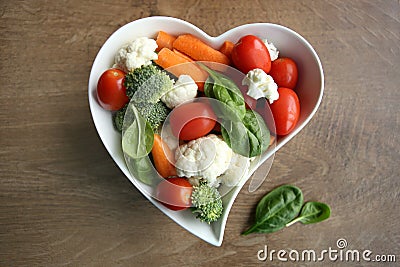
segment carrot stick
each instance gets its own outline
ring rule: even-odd
[[[159,174],[164,178],[166,178],[177,175],[176,170],[174,166],[171,162],[174,158],[172,151],[170,150],[168,146],[161,138],[159,134],[154,134],[154,140],[153,147],[151,151],[154,163],[155,166]]]
[[[229,41],[225,41],[219,49],[220,52],[224,54],[230,59],[231,59],[231,54],[235,44],[233,42]]]
[[[194,60],[185,54],[176,49],[173,49],[173,52],[186,59],[187,59],[187,60],[192,62]]]
[[[164,48],[159,51],[157,60],[154,62],[164,69],[178,77],[183,74],[190,75],[197,85],[199,90],[202,91],[204,90],[204,83],[208,76],[208,74],[193,62],[186,58],[174,52],[167,48]]]
[[[196,37],[190,34],[184,34],[177,37],[173,44],[173,48],[174,48],[187,55],[195,60],[200,61],[209,61],[229,65],[229,58],[219,51],[213,48],[206,44]]]
[[[190,61],[178,55],[171,50],[167,48],[163,48],[159,51],[158,55],[158,59],[154,61],[156,62],[155,63],[162,67],[162,68],[167,69],[174,66],[190,62]]]
[[[173,43],[176,39],[177,38],[163,31],[159,31],[158,36],[157,34],[156,42],[158,46],[156,50],[156,51],[160,51],[161,49],[165,47],[171,49],[172,49],[173,45]]]

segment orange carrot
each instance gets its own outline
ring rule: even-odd
[[[233,42],[229,41],[225,41],[219,49],[220,52],[224,54],[230,59],[231,59],[231,54],[235,44]]]
[[[174,52],[167,48],[164,48],[159,51],[157,60],[154,62],[164,69],[178,77],[183,74],[190,75],[197,85],[199,90],[202,91],[204,90],[204,83],[208,76],[208,74],[193,62],[186,58]]]
[[[173,43],[176,39],[177,38],[163,31],[159,31],[158,36],[157,34],[156,42],[158,46],[156,50],[156,51],[160,51],[161,49],[165,47],[171,49],[172,49],[173,45]]]
[[[200,61],[209,61],[229,65],[229,61],[228,57],[219,51],[211,47],[196,37],[190,34],[184,34],[177,37],[173,44],[173,48],[174,48],[187,55],[195,60]]]
[[[172,152],[166,143],[162,140],[160,135],[158,134],[154,134],[154,140],[153,147],[151,151],[154,163],[155,166],[159,174],[164,178],[166,178],[177,175],[176,170],[174,166],[174,165],[170,162],[174,160],[174,157]]]
[[[176,49],[173,49],[173,52],[186,59],[187,59],[187,60],[192,62],[194,60],[185,54]]]
[[[190,62],[190,61],[178,55],[171,50],[167,48],[163,48],[159,51],[158,55],[158,59],[154,62],[163,68],[166,69],[177,65],[186,63]]]

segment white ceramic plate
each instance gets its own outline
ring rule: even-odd
[[[298,64],[299,78],[296,92],[300,98],[301,112],[299,121],[295,129],[287,136],[280,138],[275,148],[261,158],[261,163],[270,157],[301,130],[309,121],[317,110],[322,98],[324,86],[324,79],[322,67],[319,58],[310,44],[299,34],[283,26],[267,23],[246,24],[230,30],[217,37],[212,37],[190,23],[179,19],[168,17],[148,17],[131,22],[122,27],[112,34],[100,49],[94,61],[90,75],[88,89],[89,104],[95,126],[105,147],[113,159],[122,171],[137,189],[152,203],[164,213],[181,226],[193,234],[215,246],[221,246],[228,214],[237,195],[243,186],[245,181],[236,187],[223,197],[223,203],[225,208],[223,216],[216,222],[210,225],[197,220],[189,210],[176,212],[166,208],[144,192],[136,179],[130,173],[126,165],[121,147],[121,135],[114,129],[110,112],[102,109],[97,101],[96,92],[96,87],[98,79],[102,73],[113,65],[114,56],[120,47],[130,41],[143,36],[154,38],[160,30],[176,35],[187,33],[193,34],[215,48],[219,48],[226,39],[235,42],[241,37],[248,34],[253,34],[263,38],[267,38],[269,42],[273,42],[280,52],[280,56],[291,57]],[[249,174],[250,177],[258,166],[253,166]]]

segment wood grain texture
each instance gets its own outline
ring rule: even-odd
[[[376,253],[396,254],[400,262],[399,180],[400,82],[400,3],[394,0],[324,1],[194,1],[84,1],[0,1],[0,8],[0,248],[0,266],[248,266],[271,265],[257,261],[257,251],[267,246],[274,249],[325,249],[335,246],[337,238],[346,238],[351,249],[369,249]],[[235,26],[253,22],[270,22],[284,25],[300,33],[314,46],[323,64],[325,75],[325,95],[321,106],[316,115],[304,130],[277,153],[267,180],[255,193],[249,193],[246,186],[240,192],[229,217],[222,248],[212,247],[179,227],[150,204],[129,182],[108,155],[97,135],[88,107],[87,86],[91,65],[100,47],[113,31],[132,20],[153,15],[167,15],[187,20],[212,35],[218,35]],[[240,235],[253,221],[254,207],[262,196],[276,186],[285,183],[292,183],[302,188],[306,199],[328,202],[332,209],[332,217],[323,223],[306,226],[298,224],[272,235]],[[276,261],[270,264],[277,266],[344,266],[344,263],[288,263]],[[373,266],[364,262],[353,266]],[[379,266],[396,266],[389,263]]]

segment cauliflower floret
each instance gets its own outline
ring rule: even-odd
[[[197,91],[198,87],[194,80],[188,75],[180,75],[178,79],[171,90],[169,91],[161,97],[161,101],[165,103],[167,107],[171,108],[171,109],[185,102],[195,98],[197,94]]]
[[[168,146],[171,151],[175,151],[179,145],[179,139],[173,135],[171,127],[169,124],[164,124],[162,128],[161,135],[161,136],[163,140]]]
[[[177,169],[177,175],[182,177],[193,178],[188,180],[193,184],[198,184],[198,179],[206,179],[210,186],[218,187],[220,181],[216,178],[227,170],[229,166],[233,152],[223,140],[214,134],[208,134],[210,135],[193,140],[186,144],[181,145],[175,152],[175,157],[176,161],[175,165]]]
[[[270,43],[268,43],[267,39],[262,39],[262,40],[266,46],[268,50],[270,55],[271,61],[273,61],[277,59],[279,55],[279,52],[272,42]]]
[[[129,72],[144,65],[150,65],[152,60],[156,60],[158,57],[155,51],[158,46],[155,40],[144,37],[140,37],[120,48],[115,57],[115,62],[114,67],[118,68],[126,72]]]
[[[230,164],[227,170],[220,176],[218,178],[222,184],[223,184],[230,187],[235,186],[239,184],[243,178],[247,176],[250,164],[250,158],[241,155],[236,153],[233,153]]]
[[[255,99],[259,99],[260,98],[265,97],[269,100],[270,104],[279,98],[278,87],[271,76],[267,74],[261,69],[257,68],[248,72],[242,82],[242,85],[247,85],[248,87],[247,95]]]

